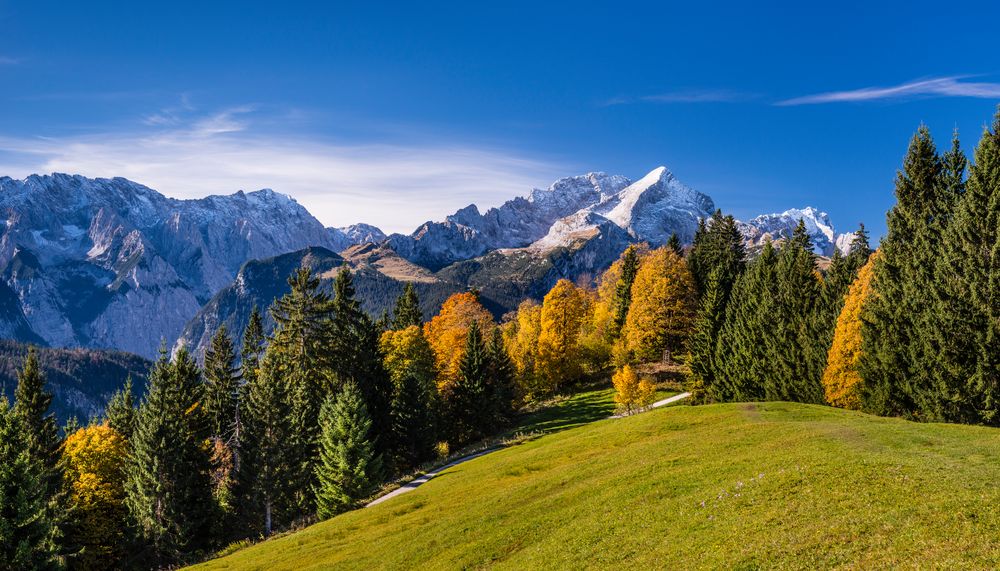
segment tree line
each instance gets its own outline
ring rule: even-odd
[[[35,351],[30,351],[20,372],[13,406],[0,400],[0,567],[15,569],[79,569],[156,568],[191,561],[236,540],[264,536],[353,509],[380,484],[453,450],[508,426],[515,408],[514,370],[497,326],[473,293],[454,295],[431,321],[424,325],[414,287],[406,287],[392,315],[374,320],[360,309],[350,271],[344,267],[333,282],[332,295],[321,288],[319,279],[303,268],[289,278],[290,291],[268,309],[276,324],[272,333],[266,336],[261,314],[254,308],[240,348],[235,346],[223,325],[215,334],[201,364],[183,347],[170,358],[164,348],[150,373],[145,397],[134,403],[130,382],[112,397],[104,414],[83,428],[71,422],[59,434]]]

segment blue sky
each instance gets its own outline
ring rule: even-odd
[[[1000,63],[994,29],[1000,15],[997,3],[849,2],[826,3],[660,2],[491,3],[287,2],[0,2],[0,173],[20,178],[31,172],[69,171],[94,176],[126,176],[179,198],[268,187],[293,195],[330,226],[365,221],[401,232],[472,202],[487,207],[563,176],[599,170],[638,178],[660,164],[740,218],[809,204],[827,211],[840,231],[864,221],[879,235],[892,200],[892,182],[911,134],[923,121],[944,147],[956,127],[970,152],[1000,99]]]

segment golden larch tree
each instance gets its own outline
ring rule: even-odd
[[[385,366],[398,390],[406,375],[413,375],[422,382],[429,382],[436,377],[436,366],[435,353],[426,339],[422,328],[412,325],[400,330],[388,330],[383,333],[380,340],[380,345],[384,358]]]
[[[78,430],[67,437],[62,450],[62,462],[65,469],[63,481],[69,507],[70,520],[67,530],[69,542],[83,548],[72,557],[72,568],[89,569],[115,568],[122,555],[125,538],[125,469],[128,450],[126,440],[107,424],[90,426]]]
[[[828,353],[827,365],[822,378],[826,401],[833,406],[856,410],[861,409],[860,392],[863,380],[856,368],[862,353],[862,310],[873,292],[872,282],[874,262],[878,253],[874,253],[859,271],[857,276],[846,294],[844,305],[837,319],[832,343]]]
[[[647,407],[653,402],[655,395],[655,385],[647,379],[641,379],[630,365],[626,365],[614,374],[612,381],[616,391],[614,399],[621,414],[631,414]]]
[[[439,390],[451,384],[457,379],[462,358],[469,327],[473,321],[478,322],[484,338],[489,338],[495,325],[491,314],[480,303],[477,296],[470,292],[453,294],[446,300],[438,314],[424,325],[424,336],[434,352],[438,377],[438,386]]]
[[[526,300],[520,304],[515,317],[505,324],[503,332],[505,345],[516,370],[518,386],[521,392],[530,399],[535,397],[540,391],[537,381],[536,366],[538,351],[538,343],[541,327],[541,305],[532,300]]]
[[[544,298],[540,316],[540,329],[538,341],[537,373],[549,390],[556,391],[563,382],[577,380],[582,371],[579,341],[590,301],[586,292],[568,280],[561,278]]]
[[[652,251],[642,257],[632,290],[632,301],[622,333],[622,341],[630,361],[660,361],[666,350],[676,354],[681,351],[694,323],[697,305],[694,280],[685,261],[670,248],[664,247]]]

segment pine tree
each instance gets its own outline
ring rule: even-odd
[[[459,369],[459,375],[454,385],[449,387],[445,397],[447,402],[451,427],[450,438],[453,443],[462,444],[482,438],[485,434],[483,420],[489,417],[490,409],[488,390],[490,365],[486,349],[478,323],[474,321],[469,327]]]
[[[340,337],[333,332],[334,305],[327,294],[320,290],[319,279],[313,276],[308,268],[299,268],[288,280],[291,291],[274,303],[270,310],[276,326],[267,351],[274,354],[272,364],[280,369],[275,374],[289,385],[292,421],[296,437],[288,451],[297,470],[291,492],[303,512],[312,512],[312,490],[319,432],[318,418],[320,406],[324,397],[334,386],[334,366],[343,367],[341,359],[350,360],[339,347]]]
[[[436,441],[434,421],[431,408],[430,396],[425,383],[415,374],[404,374],[396,389],[392,404],[392,434],[394,462],[397,472],[404,472],[413,468],[432,457]]]
[[[147,395],[137,414],[126,480],[127,506],[140,537],[151,549],[153,562],[157,564],[176,562],[186,554],[207,546],[209,542],[213,511],[209,456],[205,441],[208,436],[208,423],[202,408],[203,395],[200,374],[196,363],[186,350],[180,349],[172,363],[167,360],[165,349],[161,349],[161,355],[150,374]]]
[[[620,276],[616,286],[612,306],[612,320],[609,333],[612,340],[617,339],[625,324],[632,300],[632,287],[639,269],[639,252],[637,247],[633,245],[628,247],[622,255],[622,266]]]
[[[687,259],[688,265],[700,296],[704,294],[707,290],[709,276],[715,268],[720,268],[720,287],[726,299],[737,276],[744,270],[746,255],[743,237],[734,218],[730,215],[724,215],[717,209],[708,222],[700,221],[693,245]]]
[[[58,465],[60,441],[55,417],[50,411],[53,396],[45,390],[45,378],[41,371],[36,352],[32,346],[27,354],[22,368],[18,374],[18,382],[14,394],[15,400],[12,412],[19,419],[21,427],[25,430],[29,453],[42,469],[42,482],[48,498],[54,496],[59,486],[61,475]]]
[[[689,343],[689,368],[688,389],[696,401],[702,400],[709,394],[718,374],[715,356],[719,334],[725,319],[726,295],[721,280],[722,268],[715,268],[709,276]]]
[[[490,364],[490,374],[489,397],[491,404],[491,426],[489,427],[491,432],[506,426],[511,422],[514,411],[516,369],[505,345],[502,332],[499,328],[495,328],[491,336],[487,349],[487,357]]]
[[[6,398],[0,396],[0,569],[55,569],[55,545],[53,540],[55,531],[47,504],[48,500],[44,482],[46,478],[45,469],[32,452],[29,431],[22,421],[23,417],[10,409]]]
[[[679,256],[682,257],[684,256],[683,246],[680,239],[676,233],[672,233],[666,243],[666,246]]]
[[[930,397],[938,392],[931,378],[933,369],[939,366],[936,352],[928,351],[927,333],[937,318],[932,285],[937,279],[935,268],[942,255],[940,240],[944,227],[952,216],[955,202],[954,189],[942,183],[943,166],[928,129],[922,126],[911,140],[902,170],[897,174],[895,191],[897,202],[887,216],[888,233],[881,242],[880,253],[874,268],[873,287],[877,293],[866,308],[862,326],[863,348],[858,368],[864,381],[861,398],[863,410],[882,415],[906,414],[928,419],[938,418]]]
[[[241,460],[238,472],[238,510],[242,518],[254,532],[262,532],[266,537],[272,533],[276,521],[285,522],[292,512],[292,481],[297,477],[301,466],[294,452],[294,442],[299,436],[291,419],[292,397],[288,383],[279,377],[278,371],[283,369],[274,362],[280,356],[265,354],[257,370],[245,388],[246,397],[243,409],[243,435],[238,444]]]
[[[328,397],[322,405],[320,423],[322,428],[319,452],[319,461],[316,466],[317,484],[315,491],[316,496],[317,516],[322,520],[347,510],[358,500],[365,496],[375,485],[381,472],[381,460],[369,438],[372,423],[368,416],[364,400],[359,390],[349,381],[336,398]]]
[[[772,244],[767,241],[761,253],[736,280],[720,331],[714,358],[716,377],[706,388],[709,398],[719,402],[740,401],[759,401],[765,398],[763,380],[772,373],[770,366],[768,349],[765,343],[777,326],[775,314],[778,256]]]
[[[400,330],[413,325],[418,326],[422,326],[423,322],[423,315],[419,305],[419,300],[414,283],[407,283],[402,293],[397,300],[393,313],[393,318],[392,325],[393,329]]]
[[[975,152],[975,159],[966,182],[962,184],[963,161],[956,140],[950,153],[946,153],[942,187],[960,193],[957,210],[943,240],[943,254],[937,262],[938,280],[933,284],[937,303],[933,309],[936,319],[930,323],[924,350],[937,356],[938,361],[926,385],[916,387],[914,399],[919,416],[931,420],[1000,425],[1000,337],[1000,295],[996,292],[1000,283],[1000,143],[1000,107],[991,128],[985,129]]]
[[[211,435],[226,443],[232,438],[236,422],[239,384],[239,370],[235,363],[236,357],[233,343],[224,324],[216,332],[211,341],[210,347],[206,350],[204,362],[205,398],[204,404],[205,412],[209,419]]]
[[[363,311],[357,299],[350,270],[346,266],[341,269],[334,283],[332,338],[334,359],[332,368],[340,386],[351,381],[361,393],[372,424],[371,441],[381,455],[387,453],[391,439],[391,411],[392,383],[388,372],[385,367],[380,345],[381,331]]]
[[[246,326],[244,330],[241,351],[241,377],[244,384],[249,384],[256,373],[260,360],[265,348],[265,339],[262,316],[255,304],[252,309]]]
[[[108,425],[127,441],[131,440],[135,424],[136,409],[133,400],[133,382],[130,374],[126,379],[124,386],[111,397],[106,408],[105,415]]]

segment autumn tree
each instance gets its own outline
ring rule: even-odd
[[[530,400],[544,392],[542,383],[538,382],[537,368],[538,344],[541,328],[541,316],[542,306],[533,301],[527,300],[521,303],[514,318],[504,325],[503,333],[505,345],[514,367],[517,385],[521,395]]]
[[[649,406],[653,402],[655,395],[655,387],[652,382],[647,379],[641,379],[630,365],[626,365],[613,375],[612,382],[616,390],[614,399],[621,414],[632,414]]]
[[[872,256],[867,264],[863,266],[849,289],[837,321],[822,381],[824,388],[826,402],[834,406],[856,410],[861,408],[860,390],[863,380],[857,369],[857,365],[862,349],[861,327],[864,305],[872,294],[872,279],[874,259],[878,254]]]
[[[457,380],[469,328],[472,322],[477,322],[481,332],[490,332],[494,326],[492,315],[479,303],[478,298],[474,293],[468,292],[453,295],[446,300],[438,314],[424,325],[424,335],[434,351],[437,371],[439,389],[443,389]]]
[[[568,280],[560,279],[544,298],[541,310],[536,372],[550,391],[557,392],[562,384],[577,380],[581,374],[580,352],[579,341],[589,302],[587,294]]]
[[[695,284],[684,260],[668,248],[660,248],[649,253],[641,262],[632,289],[632,303],[622,333],[623,340],[629,360],[646,361],[661,360],[666,352],[676,353],[682,349],[691,331],[696,312],[696,297]]]
[[[69,519],[66,529],[65,543],[70,546],[72,553],[68,559],[72,569],[110,569],[120,566],[126,539],[125,474],[128,446],[125,439],[107,424],[84,427],[66,437],[62,451],[62,464],[65,469],[63,483],[67,495]]]

